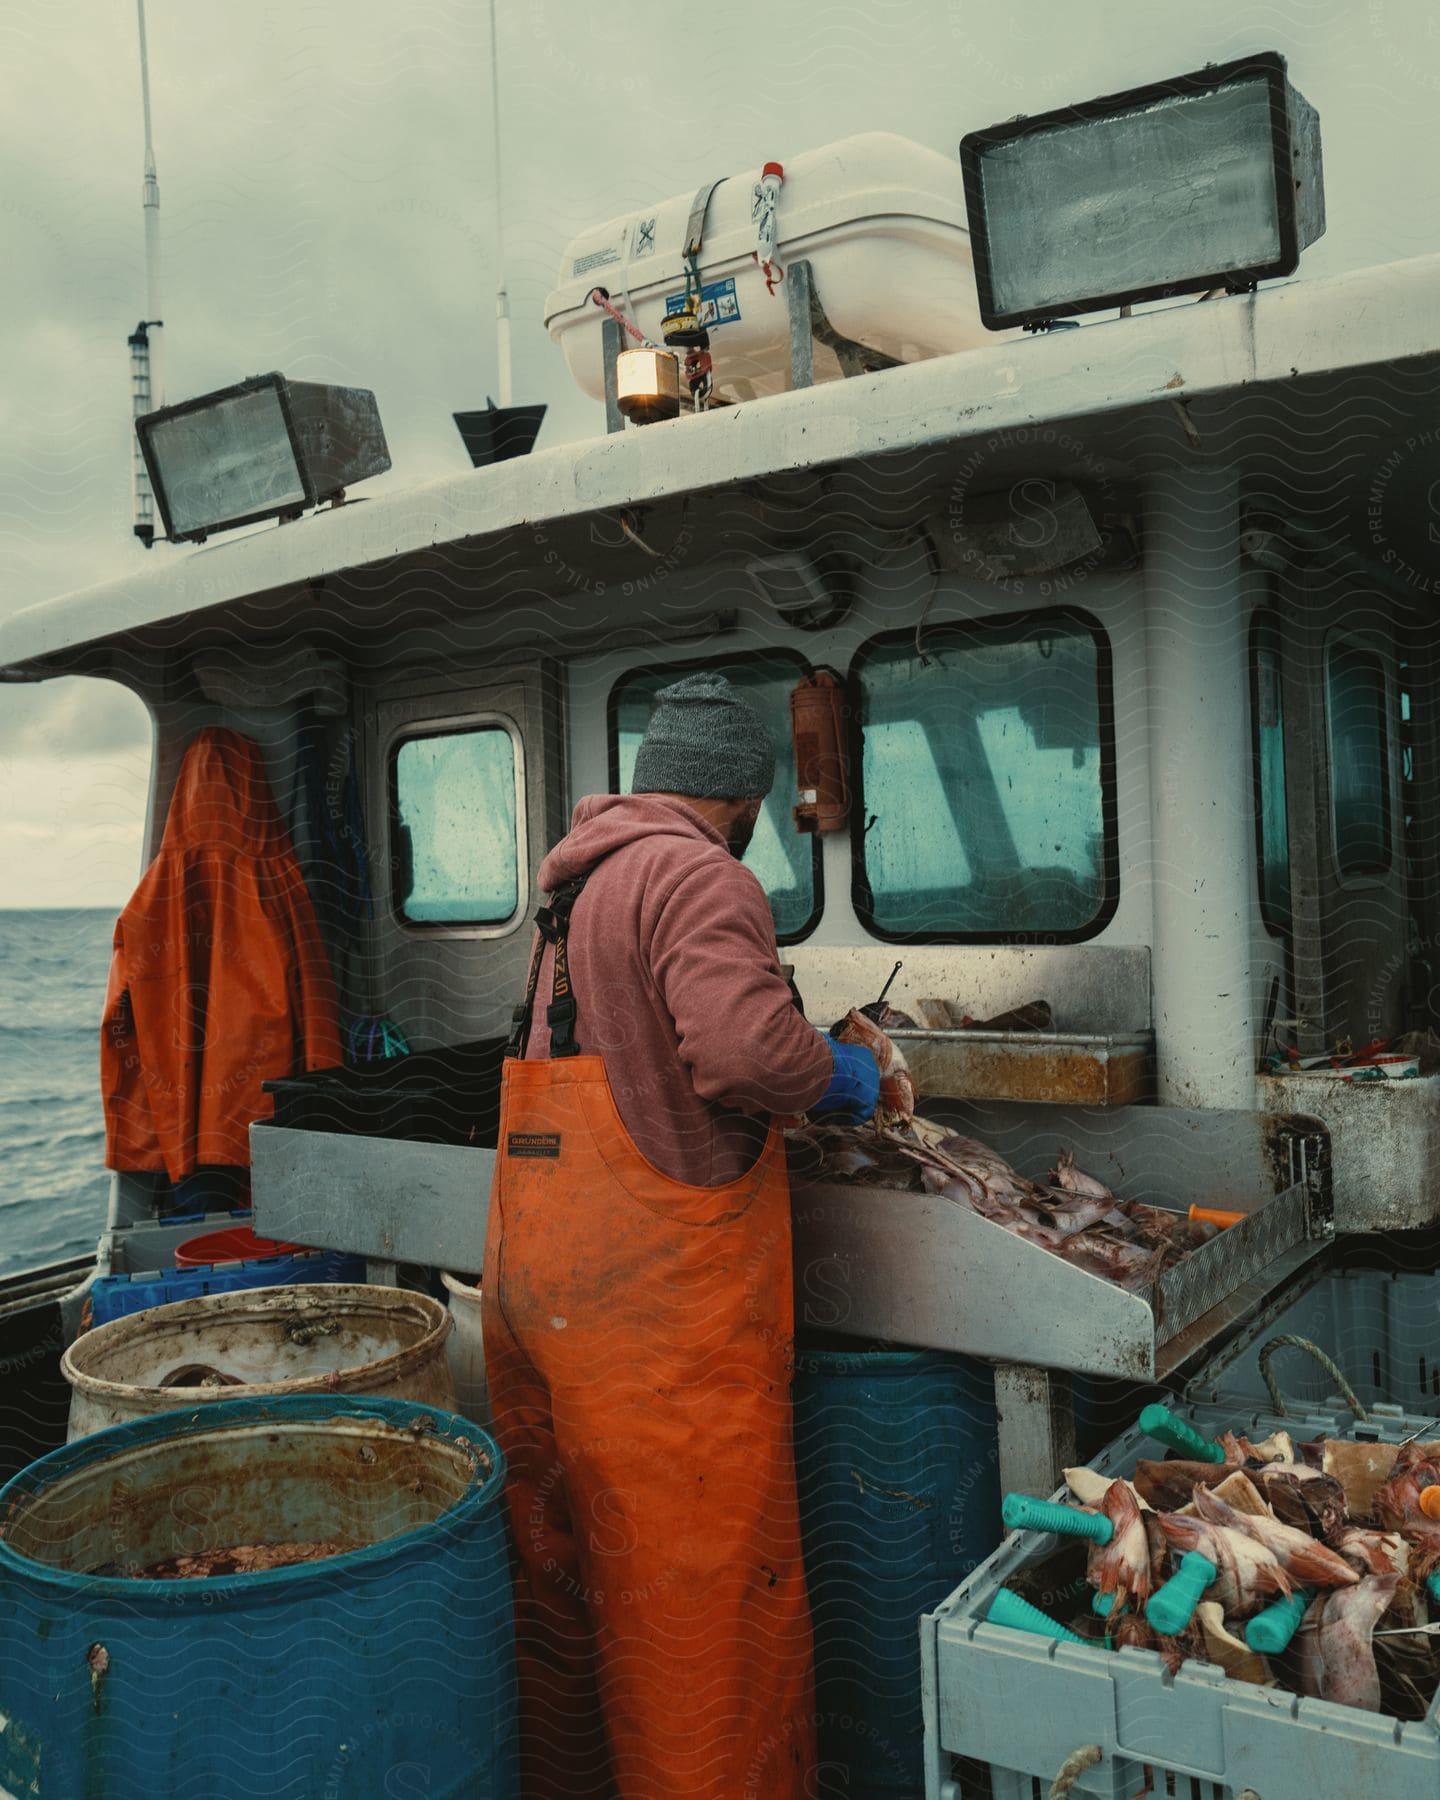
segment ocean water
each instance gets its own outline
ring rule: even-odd
[[[105,1224],[108,1190],[99,1080],[99,1031],[116,913],[108,910],[0,911],[0,1276],[93,1249]]]

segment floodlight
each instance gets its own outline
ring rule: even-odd
[[[210,533],[275,516],[293,516],[392,466],[372,391],[292,380],[274,371],[136,419],[140,447],[169,540],[202,542]]]
[[[1283,55],[1261,53],[1150,85],[967,134],[960,150],[981,319],[991,329],[1044,325],[1058,317],[1219,288],[1242,292],[1260,280],[1293,272],[1301,250],[1324,232],[1319,114],[1289,82]]]

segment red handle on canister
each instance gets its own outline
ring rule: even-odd
[[[843,687],[838,677],[823,668],[800,682],[790,695],[792,734],[796,766],[798,798],[793,814],[799,832],[822,833],[844,829],[848,823],[850,804],[843,713]]]

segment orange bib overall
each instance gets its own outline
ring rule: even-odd
[[[695,1188],[663,1175],[641,1155],[622,1123],[599,1055],[579,1054],[564,932],[574,888],[539,915],[542,935],[556,945],[551,1059],[523,1061],[544,943],[538,943],[503,1069],[499,1138],[482,1284],[485,1357],[496,1430],[509,1464],[507,1495],[517,1556],[516,1617],[524,1800],[803,1800],[814,1759],[811,1634],[799,1534],[789,1390],[793,1333],[789,1199],[781,1133],[773,1125],[759,1161],[735,1182]]]

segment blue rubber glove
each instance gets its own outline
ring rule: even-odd
[[[824,1094],[809,1109],[810,1116],[835,1118],[851,1124],[863,1124],[874,1115],[879,1099],[880,1073],[874,1054],[864,1047],[827,1039],[833,1060],[832,1078]]]

